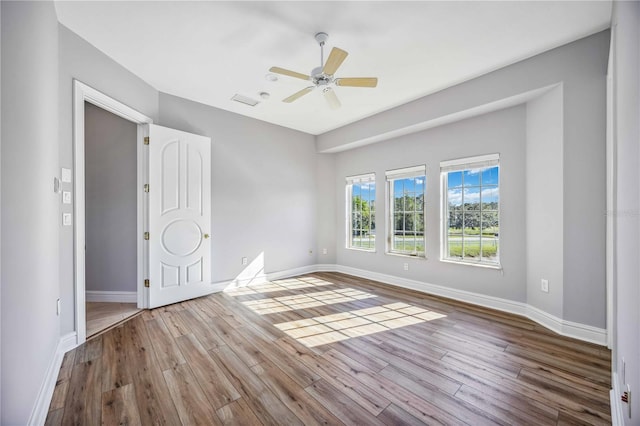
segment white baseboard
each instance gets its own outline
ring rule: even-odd
[[[86,291],[86,302],[100,302],[123,303],[137,303],[137,292],[115,291]]]
[[[624,426],[624,412],[621,399],[622,391],[620,387],[618,376],[617,372],[612,372],[612,388],[610,392],[610,401],[612,422],[612,426]]]
[[[43,425],[45,422],[53,394],[64,355],[68,350],[73,349],[76,345],[76,333],[74,332],[61,337],[57,345],[47,370],[35,404],[28,422],[29,425]]]

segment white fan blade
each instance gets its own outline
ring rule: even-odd
[[[330,88],[326,88],[323,92],[324,92],[324,96],[331,109],[337,109],[341,107],[341,104],[335,92],[335,91]]]

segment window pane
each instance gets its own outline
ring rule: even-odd
[[[487,211],[482,213],[482,230],[483,234],[488,234],[493,235],[499,233],[498,212],[491,211]]]
[[[473,234],[478,235],[480,232],[480,212],[468,211],[470,212],[464,212],[463,222],[464,230],[464,235],[471,235]]]
[[[399,195],[401,195],[403,191],[403,180],[399,179],[393,181],[393,188],[394,194]]]
[[[424,194],[425,190],[425,176],[420,176],[415,179],[415,189],[416,193],[420,194]]]
[[[414,217],[413,213],[408,213],[404,214],[404,224],[405,228],[404,228],[406,232],[413,231],[414,231]]]
[[[499,188],[496,186],[486,186],[488,187],[482,186],[482,197],[483,209],[494,210],[498,210],[499,194]]]
[[[401,233],[404,228],[403,215],[402,213],[398,213],[394,214],[394,225],[393,230],[394,228],[394,233],[397,233],[399,230]]]
[[[424,233],[424,214],[420,212],[417,212],[415,218],[415,228],[418,233]]]
[[[499,169],[496,165],[495,167],[487,168],[482,171],[482,186],[489,185],[498,185],[499,179]]]
[[[447,195],[449,208],[453,208],[458,209],[462,207],[462,190],[460,189],[449,189]]]
[[[462,236],[459,232],[455,232],[448,235],[448,257],[462,257]]]
[[[486,234],[483,234],[482,239],[482,256],[483,260],[493,261],[497,261],[498,245],[498,239],[496,235],[496,237],[486,236]]]
[[[448,188],[458,188],[462,186],[462,172],[450,172],[449,174],[448,172],[447,180]]]
[[[452,232],[461,234],[463,225],[463,216],[461,210],[449,210],[449,218],[448,216],[449,224],[449,233],[453,233]]]
[[[480,174],[481,170],[479,169],[473,169],[471,170],[465,170],[463,173],[463,184],[465,187],[470,186],[479,186],[480,184]]]
[[[469,188],[465,186],[463,190],[463,194],[464,210],[480,210],[480,187],[471,187]]]

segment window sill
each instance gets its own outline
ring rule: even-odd
[[[374,249],[368,249],[353,247],[346,247],[347,250],[370,253],[374,253],[377,251]]]
[[[406,258],[423,260],[427,260],[426,256],[423,254],[410,254],[394,252],[385,252],[386,256],[387,255]]]
[[[473,266],[482,268],[498,270],[502,270],[502,268],[501,264],[492,264],[476,262],[461,261],[452,259],[448,259],[444,258],[446,259],[440,259],[441,262],[459,265]]]

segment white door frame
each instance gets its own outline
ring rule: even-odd
[[[79,81],[74,79],[73,86],[73,117],[74,177],[73,181],[74,201],[74,279],[75,301],[75,329],[77,334],[76,341],[78,345],[86,342],[86,332],[85,293],[86,289],[85,276],[85,118],[85,102],[88,102],[138,125],[137,126],[137,272],[137,302],[138,308],[146,308],[148,304],[148,296],[144,290],[143,278],[145,261],[144,256],[143,231],[145,223],[143,186],[145,182],[146,165],[143,141],[147,130],[145,125],[154,122],[150,118],[114,99]]]

